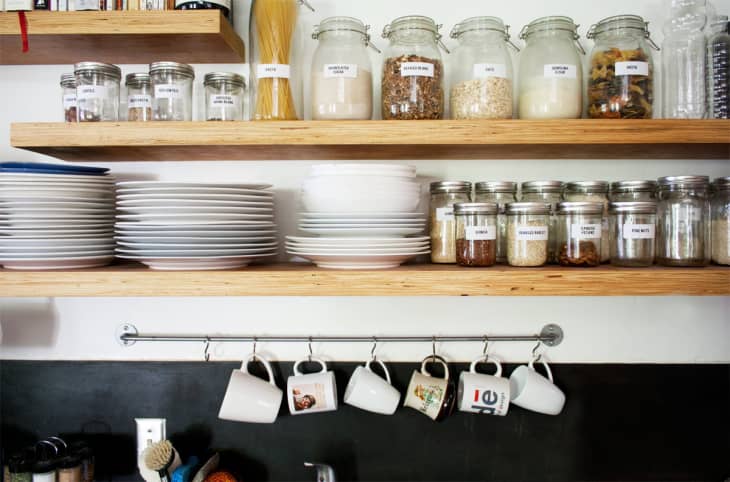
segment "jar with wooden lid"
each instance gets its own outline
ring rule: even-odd
[[[149,70],[153,94],[153,116],[155,121],[192,121],[193,93],[193,82],[195,75],[193,68],[189,64],[167,61],[150,63]]]
[[[442,181],[431,183],[430,188],[430,227],[431,249],[431,259],[433,263],[446,264],[456,264],[456,222],[454,214],[454,204],[471,202],[472,183],[460,181]]]
[[[653,265],[655,256],[657,205],[655,201],[635,201],[631,202],[612,202],[609,207],[610,221],[611,265],[631,267],[647,267]]]
[[[545,265],[548,260],[548,249],[550,214],[550,205],[543,203],[521,202],[517,203],[508,203],[506,207],[506,213],[508,221],[507,234],[507,258],[509,265],[520,267],[536,267]]]
[[[475,184],[475,190],[474,201],[477,203],[494,203],[498,206],[497,229],[497,245],[496,254],[498,263],[507,263],[507,231],[506,204],[517,201],[517,183],[509,181],[491,181],[489,182],[479,182]]]
[[[651,202],[656,200],[656,195],[657,185],[656,181],[646,180],[638,180],[634,181],[620,181],[611,183],[609,195],[609,199],[613,202]]]
[[[459,203],[454,205],[454,213],[456,221],[456,263],[462,266],[473,267],[486,267],[494,265],[497,261],[496,256],[497,240],[498,236],[497,221],[498,205],[494,203]]]
[[[561,266],[574,267],[592,267],[601,265],[602,225],[604,206],[602,202],[562,202],[558,204],[557,215],[557,248],[558,262]]]
[[[153,93],[149,74],[145,73],[131,73],[126,76],[125,84],[127,88],[127,120],[133,122],[144,122],[152,120],[152,101]]]
[[[723,265],[730,265],[730,177],[723,177],[714,180],[714,193],[711,200],[712,218],[712,259],[715,263]]]

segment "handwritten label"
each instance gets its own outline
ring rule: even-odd
[[[548,241],[548,226],[517,226],[516,231],[516,239],[519,241]]]
[[[77,106],[77,98],[76,94],[67,94],[63,95],[63,105],[64,109],[68,109]]]
[[[133,95],[128,95],[128,108],[141,108],[143,109],[150,108],[152,104],[152,99],[150,95],[142,94],[137,94]]]
[[[158,84],[154,86],[154,94],[155,98],[162,99],[178,99],[182,98],[182,89],[180,86],[173,84]]]
[[[492,225],[493,226],[469,226],[465,227],[465,234],[466,240],[470,241],[491,240],[495,240],[497,236],[496,226]]]
[[[615,62],[615,76],[627,76],[631,75],[642,76],[649,76],[649,63],[640,61],[627,61],[623,62]]]
[[[436,209],[436,217],[437,221],[442,222],[450,222],[455,220],[454,216],[453,207],[444,207]]]
[[[602,235],[602,224],[571,224],[571,238],[576,239],[600,239]]]
[[[108,91],[107,87],[98,85],[84,85],[82,86],[77,86],[77,100],[81,100],[102,99],[106,97]]]
[[[259,64],[256,71],[257,73],[257,77],[261,79],[268,78],[280,78],[289,79],[291,75],[291,69],[290,65],[284,64]]]
[[[401,65],[401,77],[410,77],[414,76],[423,77],[434,77],[434,65],[430,63],[424,62],[402,62]]]
[[[481,64],[474,64],[473,69],[473,74],[474,78],[479,79],[487,78],[492,77],[507,78],[507,73],[506,64],[479,63]]]
[[[622,229],[623,239],[655,239],[655,224],[627,224],[629,223],[623,225]]]
[[[210,105],[216,107],[232,107],[236,106],[236,97],[232,95],[222,94],[214,94],[210,96]]]
[[[562,64],[544,64],[544,77],[549,78],[562,78],[577,79],[577,69],[576,65]]]
[[[358,64],[325,64],[323,68],[323,72],[324,78],[356,78],[358,74]]]

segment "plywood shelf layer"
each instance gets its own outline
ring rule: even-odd
[[[190,63],[245,63],[245,50],[243,42],[220,12],[216,10],[194,11],[120,11],[98,12],[31,12],[27,13],[30,50],[26,53],[22,53],[18,14],[13,12],[0,13],[0,64],[11,65],[54,64],[72,64],[82,60],[94,60],[123,64],[134,64],[147,63],[158,60],[166,60]]]
[[[294,159],[399,159],[536,159],[549,158],[596,159],[613,158],[730,159],[730,121],[719,120],[566,120],[544,121],[511,120],[495,121],[443,121],[296,121],[274,122],[175,122],[67,124],[61,123],[17,123],[11,127],[11,145],[70,161],[263,160]]]
[[[63,271],[31,272],[0,270],[0,296],[11,297],[222,296],[655,296],[659,295],[730,296],[730,267],[624,269],[608,266],[585,269],[550,267],[527,269],[504,267],[477,269],[432,265],[412,265],[390,270],[369,270],[345,271],[320,269],[309,265],[284,264],[255,266],[232,271],[186,272],[153,271],[136,264],[122,264],[98,269]]]

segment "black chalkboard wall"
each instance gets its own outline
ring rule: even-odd
[[[216,417],[231,369],[239,366],[231,363],[33,362],[0,361],[2,443],[5,454],[42,436],[84,433],[97,446],[99,479],[135,480],[135,417],[167,417],[168,434],[184,456],[224,448],[226,464],[244,481],[314,480],[314,474],[301,466],[304,460],[327,462],[335,466],[340,480],[375,481],[397,480],[451,481],[696,480],[725,481],[730,475],[730,366],[726,365],[559,365],[554,367],[556,381],[569,396],[564,413],[556,417],[533,414],[515,407],[506,418],[457,413],[438,425],[412,409],[401,409],[392,417],[374,415],[343,405],[334,413],[292,417],[284,413],[274,425],[251,425],[220,421]],[[390,364],[395,384],[403,391],[415,364]],[[355,364],[342,363],[334,365],[341,394]],[[280,387],[291,370],[290,363],[276,365]]]

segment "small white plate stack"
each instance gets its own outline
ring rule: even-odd
[[[416,237],[406,237],[422,234],[426,224],[426,216],[417,210],[420,199],[420,186],[416,180],[416,169],[411,166],[372,164],[313,165],[310,176],[304,181],[302,192],[302,203],[306,211],[300,214],[299,231],[316,236],[306,237],[287,236],[287,253],[315,262],[320,267],[339,269],[372,269],[397,267],[404,262],[419,255],[429,253],[429,238],[424,236]]]
[[[118,213],[116,226],[117,254],[119,258],[134,260],[160,270],[203,270],[240,268],[257,260],[277,255],[277,233],[274,221],[274,197],[269,184],[221,184],[142,181],[118,183]]]
[[[107,265],[114,260],[114,244],[113,233],[115,200],[115,186],[113,178],[105,174],[108,169],[59,165],[37,164],[38,167],[12,168],[3,168],[0,174],[0,264],[8,269],[31,270],[88,268]]]

